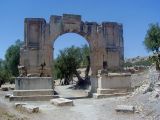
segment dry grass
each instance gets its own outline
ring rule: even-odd
[[[5,110],[4,108],[0,107],[0,120],[29,120],[26,118],[21,118]]]

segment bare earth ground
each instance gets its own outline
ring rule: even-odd
[[[13,106],[13,103],[9,103],[11,102],[7,101],[9,100],[4,98],[5,94],[7,94],[11,92],[10,90],[10,92],[0,91],[0,120],[28,120],[26,115],[24,115],[21,113],[16,111]]]
[[[9,92],[0,91],[0,120],[160,120],[160,97],[155,97],[156,92],[155,91],[144,94],[143,93],[146,89],[148,85],[149,84],[145,84],[136,89],[134,92],[127,96],[120,97],[116,97],[101,99],[88,98],[80,99],[74,99],[74,106],[59,107],[53,105],[49,103],[51,102],[27,102],[27,103],[32,105],[39,106],[41,112],[37,113],[33,113],[31,114],[18,111],[14,108],[14,103],[16,102],[9,102],[7,98],[5,100],[4,95]],[[86,95],[86,91],[80,90],[75,90],[69,89],[67,88],[71,86],[60,86],[56,87],[56,89],[60,94],[61,96],[66,97],[81,97]],[[132,105],[136,107],[136,112],[134,113],[126,113],[116,112],[115,109],[117,105]],[[156,91],[160,91],[160,87],[156,87]],[[149,77],[145,77],[146,80]],[[138,76],[138,78],[140,77],[142,76]]]
[[[151,93],[143,94],[139,93],[135,93],[135,95],[126,96],[122,97],[117,97],[101,99],[88,98],[86,99],[75,99],[74,102],[74,106],[63,107],[59,107],[52,105],[48,102],[27,102],[27,103],[32,105],[39,106],[40,110],[40,112],[31,114],[27,113],[23,113],[19,111],[17,111],[14,107],[14,102],[10,102],[6,99],[4,98],[4,94],[6,94],[6,92],[1,91],[0,98],[0,120],[160,120],[160,101],[159,99],[155,99],[151,97]],[[116,105],[120,105],[121,104],[128,105],[132,105],[136,106],[138,112],[134,113],[117,113],[115,110]]]

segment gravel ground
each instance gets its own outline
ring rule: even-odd
[[[1,114],[0,116],[5,115],[5,117],[0,118],[0,120],[22,120],[20,119],[29,120],[160,120],[159,114],[160,112],[160,105],[159,98],[156,99],[151,97],[152,93],[141,94],[143,93],[139,92],[145,89],[139,88],[139,90],[135,91],[134,94],[133,94],[129,96],[100,99],[89,98],[83,99],[77,99],[73,100],[74,102],[74,106],[59,107],[53,105],[48,102],[26,102],[31,105],[39,106],[40,110],[40,112],[31,114],[25,113],[18,111],[13,107],[14,103],[15,102],[10,102],[6,99],[4,98],[4,94],[6,94],[6,92],[0,91],[0,108],[5,108],[4,112],[0,112]],[[131,105],[135,106],[137,111],[134,113],[116,113],[115,109],[117,105]],[[7,119],[5,118],[7,115]]]
[[[4,95],[9,92],[0,91],[0,120],[32,120],[160,120],[160,97],[155,97],[158,91],[159,96],[160,94],[160,86],[155,87],[155,90],[151,92],[147,92],[146,94],[143,94],[149,86],[148,82],[144,82],[145,84],[135,89],[135,91],[131,94],[127,96],[121,97],[114,97],[102,99],[87,98],[83,99],[75,99],[73,100],[74,104],[74,106],[66,106],[60,107],[50,104],[50,102],[26,102],[31,105],[39,106],[40,110],[40,112],[31,114],[18,111],[14,108],[14,102],[9,102],[7,98],[5,100]],[[80,90],[76,90],[68,89],[69,86],[59,86],[55,88],[60,94],[61,96],[66,97],[71,97],[86,96],[86,91]],[[117,105],[132,105],[136,107],[136,109],[135,113],[128,113],[116,112],[115,109]],[[147,77],[141,77],[147,79],[150,80],[151,77],[153,80],[157,79],[157,75],[156,75],[151,72],[147,73]],[[135,76],[140,80],[143,80],[139,77]]]
[[[11,93],[13,91],[6,91],[8,92],[4,91],[0,91],[0,120],[31,120],[33,119],[28,119],[27,115],[25,115],[15,110],[13,105],[15,105],[13,103],[9,102],[9,100],[4,98],[5,94]]]
[[[64,86],[55,86],[55,91],[61,96],[59,97],[70,98],[84,98],[88,96],[88,91],[90,90],[75,89],[77,90],[73,89],[72,90],[73,85],[66,85]]]

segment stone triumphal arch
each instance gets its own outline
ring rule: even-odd
[[[67,33],[76,33],[82,36],[88,41],[90,48],[90,56],[91,64],[92,76],[96,76],[98,70],[103,68],[103,63],[106,62],[107,64],[108,70],[112,70],[116,71],[121,69],[124,60],[123,31],[122,25],[115,22],[103,22],[99,24],[95,22],[85,22],[81,20],[81,15],[63,14],[63,16],[57,16],[53,15],[50,17],[50,21],[48,23],[42,18],[26,18],[24,23],[25,27],[24,34],[25,45],[21,48],[20,53],[20,65],[22,65],[25,67],[28,74],[38,73],[40,74],[41,65],[45,63],[45,66],[44,71],[46,76],[52,76],[52,73],[53,53],[54,48],[53,47],[54,41],[61,35]]]
[[[124,59],[124,55],[123,30],[122,25],[115,22],[103,22],[99,24],[95,22],[85,22],[81,20],[81,16],[79,15],[63,14],[63,16],[58,16],[52,15],[49,22],[47,22],[42,18],[26,18],[24,23],[25,27],[24,33],[25,45],[21,48],[20,53],[20,64],[19,68],[21,75],[15,79],[15,89],[13,92],[13,96],[9,97],[11,101],[36,100],[49,100],[58,96],[54,94],[54,88],[52,72],[53,54],[53,49],[54,51],[53,45],[56,39],[60,36],[66,33],[75,33],[80,35],[85,38],[88,42],[90,49],[90,59],[92,74],[90,78],[91,80],[91,88],[90,93],[95,93],[92,95],[97,98],[101,97],[105,97],[112,95],[125,95],[130,87],[131,89],[130,74],[122,73],[115,73],[111,74],[106,71],[109,70],[115,72],[122,69]],[[97,71],[101,69],[103,71]]]

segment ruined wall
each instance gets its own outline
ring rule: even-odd
[[[49,23],[45,23],[47,22],[42,18],[31,18],[33,19],[27,18],[25,20],[25,45],[21,50],[21,55],[20,64],[25,66],[27,68],[27,72],[30,73],[39,73],[40,71],[40,64],[44,63],[45,62],[46,64],[45,69],[45,73],[50,76],[52,75],[51,70],[53,58],[53,49],[54,51],[53,45],[56,39],[61,35],[67,33],[76,33],[82,36],[88,41],[90,49],[91,68],[93,77],[94,76],[96,76],[98,70],[103,68],[103,61],[107,61],[109,70],[120,70],[124,60],[124,56],[123,37],[123,29],[121,24],[110,22],[103,22],[102,24],[98,24],[95,22],[83,22],[80,15],[76,15],[64,14],[63,16],[59,16],[51,15]]]
[[[124,60],[124,51],[123,34],[123,30],[122,25],[114,22],[106,22],[102,23],[103,27],[104,37],[106,45],[105,46],[107,54],[106,54],[107,56],[107,60],[109,69],[115,71],[113,70],[117,70],[113,68],[116,68],[120,70],[123,64]]]

